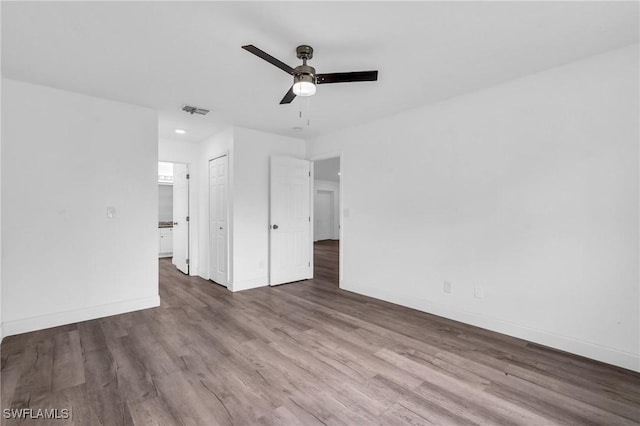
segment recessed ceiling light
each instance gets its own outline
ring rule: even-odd
[[[338,172],[338,176],[341,176],[341,172]]]
[[[180,129],[175,129],[175,133],[178,134],[186,134],[186,130]]]

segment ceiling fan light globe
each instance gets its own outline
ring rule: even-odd
[[[316,92],[316,87],[314,83],[305,81],[298,81],[293,86],[293,91],[296,96],[306,97],[307,96],[313,96]]]

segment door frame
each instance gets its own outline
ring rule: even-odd
[[[226,157],[227,167],[226,210],[225,212],[227,225],[226,242],[225,246],[227,251],[226,262],[227,260],[226,271],[226,288],[232,291],[233,287],[232,280],[232,271],[230,266],[232,263],[232,253],[231,246],[232,236],[231,209],[231,201],[233,197],[231,195],[232,188],[231,183],[231,160],[229,150],[207,159],[207,169],[206,173],[207,179],[207,219],[207,246],[208,250],[207,257],[207,279],[212,282],[211,271],[212,256],[214,252],[211,243],[211,231],[210,227],[211,217],[211,197],[210,174],[210,162],[225,157]]]
[[[337,218],[333,218],[339,220],[339,284],[339,288],[343,288],[343,275],[345,258],[344,253],[344,228],[345,224],[344,217],[343,201],[344,197],[344,182],[343,184],[344,177],[342,173],[343,169],[343,164],[341,152],[337,151],[315,155],[308,158],[309,162],[310,160],[313,168],[315,161],[324,160],[334,158],[340,158],[340,168],[339,195],[338,200],[339,206],[338,210],[339,214]],[[311,176],[315,178],[313,172]],[[312,208],[314,207],[312,198]],[[314,187],[312,191],[316,191]],[[314,257],[312,252],[312,259]]]
[[[191,245],[196,240],[192,238],[192,232],[196,232],[196,228],[191,226],[195,211],[192,207],[192,202],[191,191],[196,187],[191,185],[191,181],[193,178],[191,170],[192,166],[190,162],[177,161],[169,159],[158,159],[157,162],[159,162],[185,165],[189,178],[187,184],[187,213],[190,219],[187,223],[187,258],[189,261],[187,268],[189,277],[194,274],[194,268],[192,268],[193,260],[191,258],[191,254],[196,252]],[[173,186],[173,182],[169,185]]]

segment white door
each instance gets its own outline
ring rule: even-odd
[[[315,222],[314,233],[314,240],[316,241],[332,239],[333,221],[333,191],[317,190],[314,202],[314,218]]]
[[[209,245],[210,251],[209,274],[210,279],[218,284],[228,286],[227,269],[227,237],[228,233],[227,228],[228,166],[228,158],[226,155],[209,161]]]
[[[312,278],[312,254],[313,247],[311,239],[311,200],[310,196],[311,168],[309,161],[290,158],[273,156],[271,160],[270,181],[270,285],[274,285]]]
[[[173,236],[173,255],[172,262],[182,273],[189,274],[189,191],[188,166],[184,164],[174,164],[173,203],[173,219],[174,223],[172,232]]]

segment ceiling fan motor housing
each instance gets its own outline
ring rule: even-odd
[[[303,64],[299,66],[294,69],[294,84],[298,82],[309,82],[316,85],[316,73],[315,68],[307,65],[307,60],[310,60],[313,56],[313,47],[306,45],[301,45],[296,48],[297,57],[303,61]]]
[[[313,49],[311,46],[305,45],[301,45],[296,48],[296,53],[298,58],[304,60],[308,60],[312,59],[313,55]]]
[[[307,81],[316,84],[316,72],[315,68],[307,65],[301,65],[295,68],[294,79],[294,83],[300,81]]]
[[[315,85],[316,81],[315,76],[307,74],[296,74],[294,77],[294,84],[299,83],[306,82],[311,83]]]
[[[306,59],[304,64],[299,66],[294,69],[294,75],[293,73],[294,81],[291,89],[294,94],[298,96],[312,96],[316,91],[317,80],[314,68],[306,65]]]

